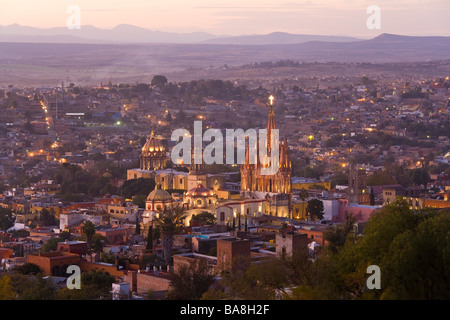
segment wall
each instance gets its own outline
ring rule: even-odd
[[[35,264],[39,266],[42,270],[44,276],[49,276],[53,275],[52,270],[53,267],[57,266],[61,268],[66,267],[70,265],[79,265],[81,260],[79,255],[69,253],[49,252],[47,253],[41,253],[38,255],[31,255],[33,254],[27,256],[27,262]]]
[[[170,281],[167,276],[161,275],[156,275],[152,272],[146,273],[148,272],[141,272],[137,274],[137,290],[138,294],[145,293],[150,290],[157,291],[165,291],[169,290],[170,286]]]
[[[7,248],[0,248],[0,260],[2,259],[13,258],[14,254],[13,256],[13,249]]]
[[[276,234],[276,254],[282,256],[280,255],[285,254],[291,256],[296,252],[298,252],[301,248],[303,246],[307,244],[307,235],[298,233],[290,232],[281,232]]]
[[[322,199],[323,204],[324,208],[324,215],[323,219],[326,220],[333,220],[333,217],[337,216],[339,213],[339,200],[337,199]]]
[[[333,221],[338,222],[346,222],[346,214],[353,214],[357,218],[358,222],[365,222],[369,220],[371,214],[382,207],[378,206],[370,206],[366,205],[350,204],[348,200],[344,199],[339,199],[339,212],[337,216],[333,217]]]
[[[217,270],[218,272],[226,270],[233,271],[233,261],[238,257],[250,257],[250,251],[251,241],[247,240],[229,239],[217,239]]]

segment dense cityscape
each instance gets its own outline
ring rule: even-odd
[[[396,2],[369,5],[363,1],[318,1],[279,3],[263,0],[255,8],[233,0],[223,3],[169,1],[116,3],[103,1],[76,3],[68,7],[55,0],[46,0],[48,7],[26,0],[23,9],[11,2],[3,4],[0,37],[0,300],[8,301],[1,315],[23,311],[9,303],[13,301],[110,301],[111,307],[91,308],[101,312],[136,311],[136,304],[144,306],[142,315],[185,316],[279,316],[282,312],[303,317],[308,310],[313,317],[355,312],[354,306],[345,303],[381,300],[449,300],[450,296],[450,40],[447,15],[450,5],[445,0]],[[28,310],[53,311],[54,305],[27,306]],[[117,307],[117,301],[136,301],[131,308]],[[342,310],[322,304],[323,300],[338,302]],[[66,309],[90,314],[90,309],[70,307]],[[370,304],[365,312],[384,312]],[[397,309],[414,312],[423,305]]]
[[[354,278],[350,280],[321,264],[332,259],[334,269],[356,257],[345,257],[356,246],[368,246],[370,242],[379,241],[376,228],[385,228],[395,221],[396,227],[382,233],[399,233],[408,239],[408,228],[421,228],[425,224],[448,226],[450,168],[449,161],[450,78],[418,79],[373,79],[366,76],[342,79],[335,77],[292,78],[279,81],[247,81],[197,80],[173,84],[163,75],[155,75],[150,83],[113,83],[107,79],[97,86],[80,86],[70,83],[54,87],[18,88],[12,85],[1,92],[2,121],[1,158],[1,226],[2,280],[8,279],[11,290],[3,289],[2,297],[33,299],[201,299],[238,298],[242,299],[425,298],[447,298],[448,291],[434,283],[417,291],[404,292],[408,283],[388,284],[390,290],[364,290],[367,275],[361,269],[372,263],[388,268],[411,261],[390,261],[380,255],[395,241],[401,241],[396,234],[378,250],[378,262],[362,255],[359,266],[345,271]],[[192,129],[194,121],[200,120],[205,128],[279,128],[280,137],[287,137],[285,169],[270,177],[258,176],[257,165],[195,164],[172,163],[168,152],[177,142],[171,140],[171,132],[178,128]],[[432,260],[416,273],[426,272],[437,263],[445,275],[446,228],[434,230],[436,238],[430,239],[427,229],[416,235],[417,247],[436,245]],[[83,290],[66,289],[67,267],[74,264],[82,269]],[[407,226],[413,212],[423,215],[412,227]],[[198,277],[196,284],[183,280],[188,273]],[[30,274],[41,279],[53,279],[51,283],[30,280]],[[398,243],[396,255],[402,254],[402,243]],[[287,261],[283,265],[277,264],[278,258]],[[268,101],[271,94],[274,98],[273,107]],[[262,183],[248,183],[249,177]]]

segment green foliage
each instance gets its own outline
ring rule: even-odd
[[[106,237],[100,234],[96,233],[93,236],[92,234],[91,243],[91,249],[95,252],[100,252],[102,251],[104,246],[108,244],[109,244],[109,242]]]
[[[54,212],[53,209],[49,211],[48,209],[44,208],[40,213],[40,224],[44,226],[51,226],[59,224],[58,218],[57,220]]]
[[[171,258],[171,253],[174,235],[178,234],[181,230],[183,226],[183,221],[186,217],[186,213],[183,207],[178,206],[168,210],[154,221],[155,227],[160,230],[162,238],[163,244],[163,252],[164,258],[166,263],[169,263]]]
[[[24,229],[19,229],[21,230],[15,230],[11,232],[12,237],[17,238],[21,238],[26,237],[30,235],[30,232],[28,230]]]
[[[192,215],[191,219],[191,223],[194,223],[200,225],[214,225],[216,221],[216,219],[215,215],[209,212],[204,211],[200,213]]]
[[[345,298],[358,299],[368,298],[385,299],[448,299],[450,290],[448,279],[450,275],[448,252],[449,252],[448,237],[450,230],[450,226],[448,213],[437,213],[425,210],[416,212],[411,210],[405,201],[398,200],[372,215],[366,227],[363,237],[355,242],[347,242],[333,259],[334,268],[334,283],[338,293]],[[382,291],[365,291],[365,283],[367,276],[364,271],[370,265],[377,265],[381,268],[382,282]]]
[[[124,168],[119,168],[110,160],[99,160],[92,171],[84,170],[79,166],[65,163],[59,167],[55,174],[55,182],[61,184],[60,194],[63,201],[74,201],[76,202],[83,201],[85,195],[92,196],[102,196],[106,194],[114,194],[118,192],[117,188],[110,183],[110,178],[120,178],[124,175]],[[104,176],[105,172],[110,174],[109,178]],[[94,159],[99,157],[102,155],[94,155]]]
[[[90,285],[94,286],[98,290],[107,292],[111,289],[111,285],[115,282],[115,280],[114,276],[112,276],[102,271],[97,271],[93,270],[88,272],[83,272],[81,275],[81,283],[84,285]]]
[[[19,266],[15,267],[15,271],[16,271],[24,275],[28,275],[30,274],[35,275],[42,272],[42,271],[38,265],[31,263],[26,263],[26,264]]]
[[[149,229],[147,234],[146,249],[149,250],[153,250],[153,235],[154,231],[152,226],[149,226]]]
[[[0,207],[0,230],[1,230],[5,231],[15,225],[14,224],[15,219],[12,214],[12,212],[11,210],[6,208]]]
[[[154,86],[161,87],[167,84],[168,80],[167,79],[164,75],[155,75],[151,81],[151,85]]]
[[[6,274],[5,274],[0,277],[0,301],[7,300],[12,300],[14,297],[13,287],[11,285],[11,277]]]
[[[354,225],[357,220],[353,215],[347,215],[345,224],[341,225],[335,225],[329,230],[324,234],[324,240],[328,241],[328,247],[333,253],[337,253],[346,243],[350,235],[352,235],[352,241],[354,237]]]
[[[41,250],[43,252],[52,252],[57,250],[57,246],[59,242],[63,242],[65,240],[61,237],[55,237],[46,241],[43,246]]]
[[[145,203],[147,195],[143,194],[138,194],[133,197],[132,202],[133,204],[138,205],[139,208],[145,208]]]
[[[19,300],[53,300],[55,296],[55,289],[50,281],[46,279],[44,279],[41,273],[34,275],[25,275],[18,273],[10,275],[10,284],[13,289],[14,293],[14,299]]]
[[[284,270],[279,270],[284,266],[274,261],[268,262],[261,265],[252,265],[247,257],[236,257],[233,262],[233,272],[222,272],[222,278],[215,289],[210,290],[203,295],[202,299],[208,298],[209,299],[233,299],[256,300],[272,300],[276,298],[276,289],[284,285],[286,279]]]
[[[155,180],[150,178],[141,178],[137,179],[127,180],[122,184],[121,191],[122,195],[131,200],[134,196],[139,195],[143,195],[148,196],[149,193],[155,189]]]
[[[83,226],[82,228],[82,232],[86,237],[87,244],[89,248],[91,248],[92,242],[93,237],[96,231],[95,229],[95,225],[90,221],[85,221]]]
[[[209,272],[209,268],[205,259],[190,261],[189,265],[183,265],[175,272],[171,272],[169,276],[171,287],[167,294],[167,298],[170,300],[197,300],[201,298],[203,294],[207,291],[214,281],[214,275]]]
[[[102,253],[101,256],[101,261],[107,263],[114,264],[116,259],[115,255],[114,254]]]
[[[308,201],[308,202],[306,210],[314,221],[323,219],[323,209],[324,211],[323,203],[321,200],[317,199],[312,199]]]

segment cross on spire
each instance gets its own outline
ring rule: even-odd
[[[273,106],[273,102],[274,98],[272,95],[269,97],[270,103],[270,105]]]

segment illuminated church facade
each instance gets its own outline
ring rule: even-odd
[[[275,174],[269,175],[262,175],[261,170],[265,166],[258,159],[254,165],[250,161],[250,152],[248,146],[246,152],[245,163],[241,165],[240,171],[241,175],[241,195],[248,198],[257,199],[267,199],[264,211],[268,214],[275,216],[286,217],[290,217],[290,209],[292,201],[292,187],[291,176],[292,168],[288,142],[286,137],[279,144],[279,161],[278,170]],[[270,100],[267,128],[267,138],[266,136],[268,154],[269,158],[272,148],[271,131],[276,129],[275,118],[275,114],[273,108],[273,98],[271,95]],[[259,140],[256,145],[259,146]]]

